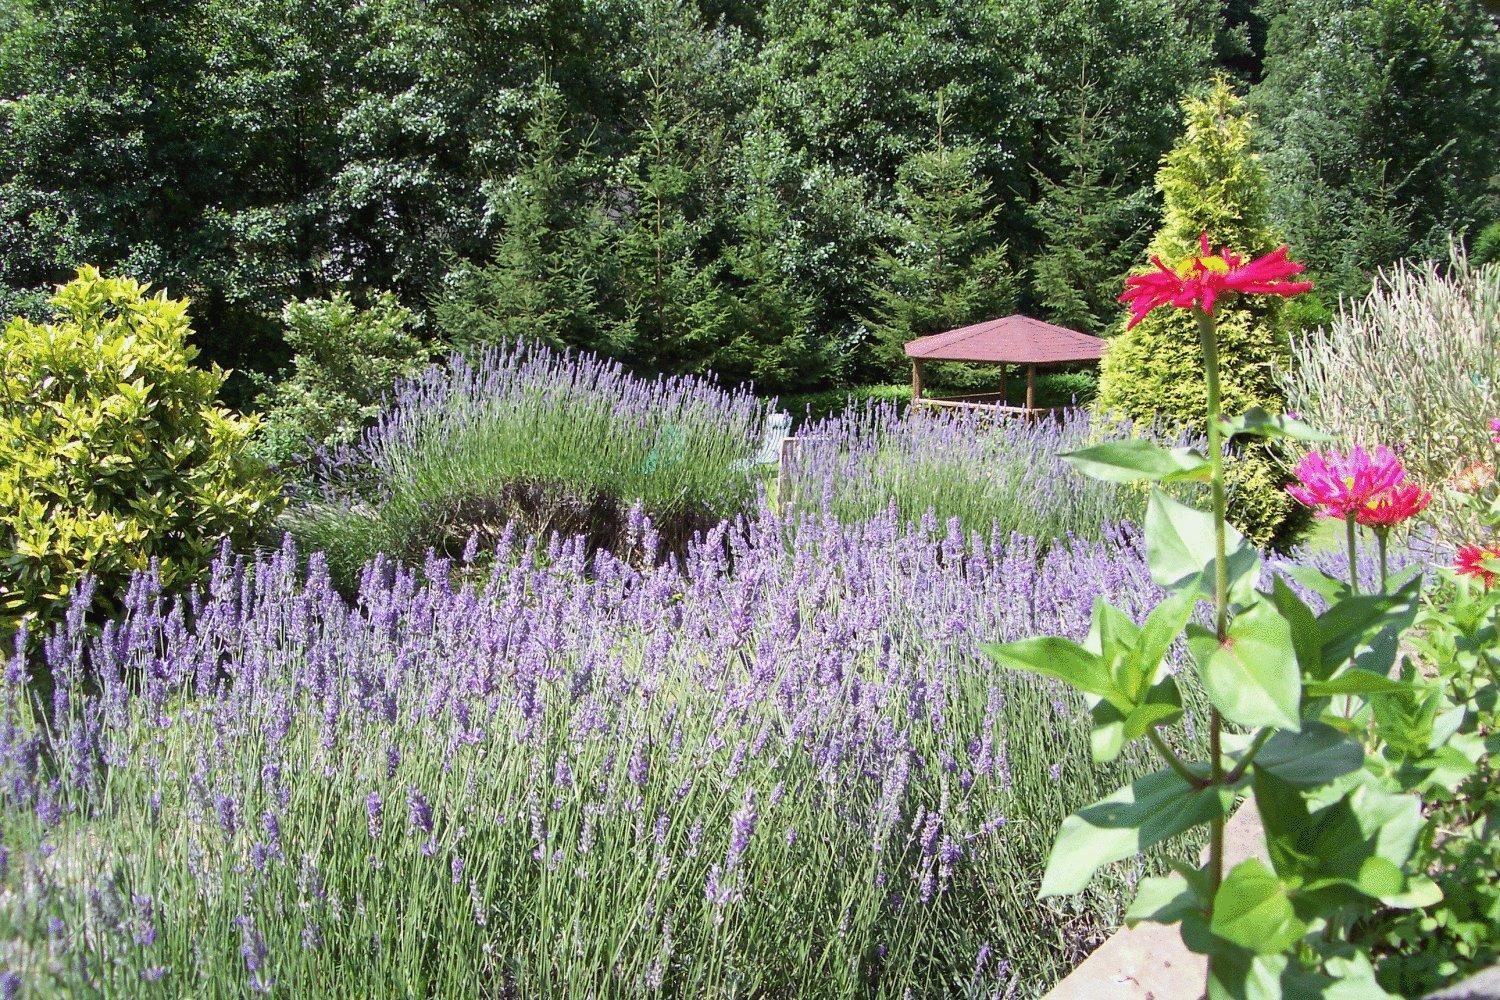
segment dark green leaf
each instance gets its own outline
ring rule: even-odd
[[[1316,722],[1304,722],[1301,732],[1280,731],[1273,735],[1261,748],[1254,760],[1254,769],[1272,774],[1293,787],[1311,788],[1323,785],[1358,770],[1364,764],[1364,750],[1362,745],[1331,726]]]

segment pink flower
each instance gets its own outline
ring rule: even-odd
[[[1262,257],[1246,263],[1244,258],[1222,247],[1217,254],[1211,254],[1208,235],[1200,234],[1200,254],[1187,260],[1175,271],[1153,255],[1154,271],[1127,277],[1125,290],[1118,301],[1130,303],[1132,315],[1127,328],[1132,327],[1158,306],[1171,306],[1179,308],[1200,308],[1206,313],[1212,313],[1218,297],[1229,292],[1291,296],[1310,290],[1312,282],[1284,280],[1304,271],[1304,266],[1287,258],[1288,247],[1284,245]]]
[[[1469,575],[1480,579],[1487,589],[1495,582],[1497,574],[1482,564],[1489,560],[1500,559],[1500,546],[1495,545],[1481,546],[1477,544],[1466,544],[1459,549],[1455,566],[1456,572],[1461,575]]]
[[[1369,453],[1356,445],[1349,453],[1313,451],[1302,460],[1294,471],[1299,483],[1287,486],[1288,493],[1305,505],[1316,509],[1321,517],[1343,518],[1358,514],[1379,497],[1403,483],[1406,471],[1398,458],[1387,448],[1379,446]]]
[[[1500,417],[1490,419],[1489,425],[1492,432],[1492,443],[1500,443]]]
[[[1369,501],[1355,513],[1355,519],[1359,524],[1379,530],[1389,529],[1422,512],[1431,501],[1431,493],[1415,484],[1394,487]]]

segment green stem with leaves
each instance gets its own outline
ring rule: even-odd
[[[1226,522],[1227,508],[1223,454],[1224,444],[1221,422],[1221,393],[1215,319],[1212,312],[1195,311],[1203,356],[1207,397],[1207,448],[1211,471],[1211,493],[1215,548],[1214,581],[1215,633],[1221,643],[1227,638],[1229,572],[1228,568]],[[1217,816],[1211,820],[1208,867],[1209,911],[1212,916],[1213,897],[1222,881],[1224,862],[1224,818]],[[1210,712],[1210,752],[1211,783],[1218,785],[1224,778],[1221,748],[1223,722],[1217,708]]]

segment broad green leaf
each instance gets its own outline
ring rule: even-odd
[[[1154,488],[1148,503],[1145,525],[1148,563],[1153,580],[1159,585],[1171,590],[1198,589],[1203,595],[1211,595],[1214,589],[1215,523],[1211,514],[1184,505]],[[1231,599],[1242,603],[1249,600],[1260,571],[1260,554],[1233,526],[1225,524],[1227,557]]]
[[[1171,647],[1183,630],[1197,602],[1197,596],[1188,590],[1170,595],[1159,603],[1151,612],[1141,627],[1135,647],[1135,658],[1142,668],[1142,675],[1147,685],[1154,684],[1160,675],[1159,669]]]
[[[1169,769],[1148,775],[1064,819],[1048,861],[1041,888],[1043,897],[1080,892],[1100,866],[1131,856],[1163,840],[1213,818],[1225,816],[1244,782],[1198,789]]]
[[[1398,636],[1413,624],[1419,607],[1421,580],[1417,577],[1391,595],[1359,595],[1342,598],[1317,618],[1319,641],[1322,649],[1321,666],[1316,673],[1317,679],[1326,680],[1342,665],[1352,659],[1360,666],[1378,673],[1387,673],[1395,659]]]
[[[1284,414],[1272,414],[1257,405],[1238,417],[1220,421],[1221,428],[1227,438],[1244,435],[1268,438],[1288,438],[1310,442],[1326,442],[1334,440],[1333,436],[1321,431],[1298,419]]]
[[[1285,884],[1262,862],[1253,858],[1241,862],[1228,872],[1215,897],[1210,929],[1217,936],[1257,954],[1276,954],[1286,951],[1306,934],[1308,928],[1294,913]]]
[[[1232,620],[1222,643],[1212,631],[1196,626],[1189,628],[1188,643],[1211,703],[1228,721],[1248,727],[1273,726],[1294,731],[1300,728],[1301,681],[1288,624],[1267,602],[1258,602]]]
[[[1301,732],[1278,731],[1264,744],[1254,759],[1254,768],[1260,772],[1266,772],[1297,788],[1310,788],[1320,786],[1358,770],[1364,764],[1364,750],[1362,745],[1333,727],[1317,722],[1304,722]]]
[[[1205,910],[1204,901],[1181,875],[1174,874],[1163,877],[1150,876],[1140,880],[1135,898],[1127,910],[1124,920],[1128,927],[1143,922],[1150,922],[1168,924],[1178,923],[1189,914]]]
[[[1168,449],[1154,442],[1142,438],[1107,442],[1060,455],[1084,475],[1103,481],[1125,483],[1144,480],[1161,481],[1174,481],[1186,479],[1206,479],[1210,471],[1208,460],[1195,450],[1187,448]]]
[[[1287,620],[1292,633],[1294,649],[1300,669],[1304,676],[1321,668],[1321,646],[1315,613],[1291,588],[1280,574],[1274,576],[1269,598],[1283,618]]]
[[[1001,666],[1039,674],[1061,680],[1084,692],[1115,700],[1122,698],[1102,660],[1099,656],[1064,638],[1047,636],[1031,638],[1012,642],[983,644],[981,649]]]

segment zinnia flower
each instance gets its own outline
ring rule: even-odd
[[[1489,560],[1500,559],[1500,545],[1481,546],[1477,544],[1466,544],[1459,549],[1455,566],[1456,572],[1461,575],[1469,575],[1479,578],[1487,589],[1498,578],[1496,572],[1482,565]]]
[[[1355,513],[1355,519],[1359,524],[1379,530],[1387,530],[1420,513],[1427,507],[1431,499],[1431,493],[1414,483],[1395,487],[1369,501]]]
[[[1204,313],[1212,313],[1218,297],[1229,292],[1291,296],[1310,290],[1312,282],[1285,280],[1304,271],[1304,265],[1287,259],[1289,248],[1284,245],[1264,256],[1247,263],[1243,257],[1222,247],[1217,254],[1211,253],[1208,235],[1200,234],[1200,254],[1189,259],[1176,269],[1169,267],[1157,256],[1151,258],[1156,270],[1126,278],[1126,288],[1119,301],[1129,303],[1132,315],[1127,327],[1133,327],[1155,308],[1166,305],[1182,308],[1201,308]]]
[[[1357,446],[1346,454],[1335,451],[1309,453],[1293,471],[1299,483],[1286,486],[1289,494],[1305,505],[1316,509],[1321,517],[1344,518],[1358,514],[1377,499],[1403,483],[1405,476],[1404,466],[1389,449],[1379,445],[1369,453]]]

